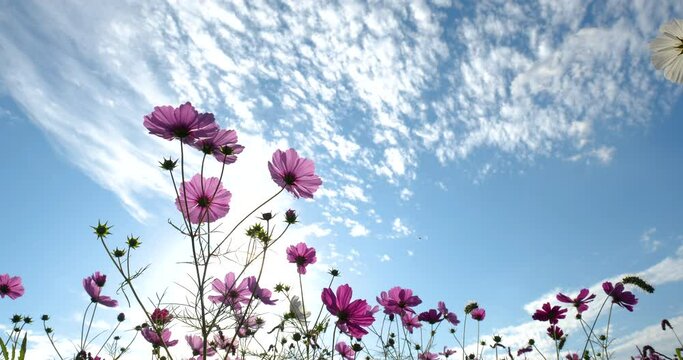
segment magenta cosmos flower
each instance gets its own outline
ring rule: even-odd
[[[544,304],[543,304],[541,309],[537,309],[535,313],[532,315],[532,319],[540,321],[549,321],[550,324],[558,324],[559,319],[563,319],[566,317],[565,313],[569,310],[564,309],[559,306],[551,306],[549,302]]]
[[[624,291],[624,286],[620,281],[613,286],[611,282],[607,281],[602,284],[603,289],[608,296],[612,297],[612,302],[620,306],[625,308],[629,311],[633,312],[633,306],[637,304],[638,300],[631,291]]]
[[[261,288],[258,284],[255,276],[247,277],[247,286],[250,291],[254,296],[254,298],[258,299],[263,303],[267,305],[274,305],[278,300],[271,300],[272,293],[269,289]]]
[[[376,298],[377,302],[384,307],[384,313],[389,314],[390,316],[395,314],[401,316],[406,312],[416,313],[412,308],[422,303],[422,301],[418,296],[414,295],[411,289],[404,289],[397,286],[392,288],[387,292],[381,292],[380,296]]]
[[[295,150],[291,148],[285,151],[276,150],[272,157],[272,161],[267,164],[273,181],[279,186],[284,188],[291,193],[297,198],[313,198],[313,194],[322,183],[321,179],[315,174],[315,167],[313,161],[305,158],[300,158],[298,154]]]
[[[585,311],[589,308],[587,304],[592,301],[593,301],[596,296],[595,294],[589,294],[589,290],[584,288],[580,292],[577,297],[573,299],[568,296],[561,293],[558,293],[556,297],[558,301],[565,303],[569,303],[573,304],[579,314]]]
[[[347,283],[338,287],[336,294],[329,288],[324,288],[321,297],[328,311],[338,319],[336,323],[338,328],[343,332],[355,338],[360,339],[369,332],[363,328],[371,326],[374,321],[374,314],[373,309],[369,306],[365,300],[358,299],[351,301],[352,293],[352,289]]]
[[[344,342],[343,341],[339,342],[335,345],[335,350],[346,360],[354,360],[355,356],[355,351],[352,349],[353,348]]]
[[[430,309],[430,310],[420,313],[418,317],[418,320],[432,324],[432,325],[442,321],[444,319],[440,316],[443,315],[435,309]]]
[[[194,224],[207,221],[212,222],[225,216],[228,212],[230,208],[229,203],[231,199],[231,193],[224,189],[218,178],[214,177],[206,179],[197,173],[189,182],[183,182],[179,189],[179,195],[176,201],[176,205],[179,211]]]
[[[316,263],[317,259],[316,256],[316,252],[314,248],[308,246],[302,242],[298,244],[291,246],[286,250],[288,262],[297,264],[297,272],[300,274],[306,274],[306,266]]]
[[[205,154],[212,155],[220,162],[227,164],[234,163],[237,159],[236,155],[242,153],[244,146],[237,144],[238,138],[235,130],[218,130],[213,136],[199,139],[193,143],[194,147],[200,150]]]
[[[407,312],[401,316],[401,320],[404,327],[407,330],[412,334],[414,329],[416,328],[420,328],[422,325],[419,320],[417,315]]]
[[[150,134],[156,135],[168,140],[179,139],[185,143],[193,143],[199,139],[212,137],[218,130],[218,126],[215,121],[213,114],[209,113],[199,114],[191,104],[188,102],[181,105],[177,108],[170,106],[159,106],[155,107],[153,112],[144,117],[143,125],[148,129]]]
[[[439,301],[437,307],[446,320],[454,326],[457,326],[460,322],[458,319],[456,314],[452,312],[449,312],[444,302],[443,301]]]
[[[225,275],[224,282],[219,279],[214,279],[212,283],[212,288],[221,295],[211,295],[207,298],[214,303],[222,303],[228,305],[235,310],[240,310],[243,304],[247,304],[251,295],[248,285],[248,279],[243,279],[239,285],[236,284],[236,277],[232,271]]]
[[[472,319],[479,321],[483,321],[484,319],[486,314],[485,309],[481,308],[477,308],[475,309],[470,312]]]
[[[556,340],[560,340],[563,336],[564,335],[563,331],[559,326],[555,325],[551,325],[547,330],[547,334],[551,339]]]
[[[442,352],[439,352],[439,355],[445,356],[447,358],[452,355],[454,355],[457,351],[454,349],[449,349],[448,347],[444,346],[444,348]]]
[[[25,290],[22,284],[21,277],[18,276],[10,277],[9,274],[0,275],[0,298],[4,298],[6,296],[13,300],[23,295]]]
[[[108,296],[101,295],[100,292],[106,281],[106,275],[104,275],[99,272],[95,272],[92,276],[87,277],[83,279],[83,286],[87,294],[91,297],[91,301],[95,303],[101,304],[107,307],[115,307],[119,304],[116,300],[112,299]]]
[[[155,347],[164,347],[162,346],[170,347],[175,346],[178,342],[178,340],[170,340],[171,335],[171,331],[168,329],[163,329],[161,332],[161,338],[157,332],[150,327],[146,327],[141,330],[142,337]]]
[[[418,359],[421,360],[436,360],[438,359],[438,355],[434,353],[430,352],[423,352],[418,354]]]
[[[195,359],[200,360],[204,360],[205,358],[203,352],[203,341],[201,336],[195,335],[186,335],[185,338],[188,344],[193,352],[193,356],[199,356]],[[207,345],[207,352],[205,356],[210,357],[216,354],[216,352],[211,346]]]
[[[173,315],[171,314],[170,313],[168,309],[164,309],[156,308],[152,313],[150,316],[151,320],[154,324],[159,326],[162,327],[169,323],[173,319]]]

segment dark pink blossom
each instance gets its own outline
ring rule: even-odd
[[[486,315],[485,309],[481,308],[475,308],[477,309],[473,309],[470,314],[471,314],[472,319],[479,321],[483,321],[485,319],[485,315]]]
[[[240,337],[244,337],[252,335],[259,329],[263,326],[263,321],[255,316],[249,316],[245,318],[247,319],[242,319],[244,315],[242,313],[236,312],[236,319],[238,323],[242,322],[241,326],[237,329],[237,335]]]
[[[230,208],[229,203],[231,199],[231,193],[224,189],[219,179],[215,177],[207,178],[203,178],[200,174],[196,174],[189,182],[183,182],[179,189],[179,195],[176,199],[176,206],[181,213],[193,223],[196,224],[206,222],[212,222],[225,216],[228,212]]]
[[[368,305],[366,301],[359,299],[351,301],[352,293],[352,289],[347,283],[338,287],[336,294],[329,288],[324,288],[321,297],[323,302],[330,313],[337,317],[337,327],[343,332],[355,338],[360,339],[369,332],[363,328],[371,326],[374,321],[374,309]]]
[[[195,359],[199,360],[203,360],[207,357],[210,357],[216,354],[216,351],[212,347],[207,344],[207,348],[206,357],[204,356],[203,351],[203,340],[201,336],[195,335],[186,335],[185,338],[188,344],[193,352],[193,356],[199,356]]]
[[[240,310],[242,305],[243,304],[247,304],[251,295],[248,285],[247,279],[243,279],[238,287],[235,276],[233,272],[229,272],[224,278],[224,282],[219,279],[214,279],[212,282],[212,289],[221,295],[211,295],[207,298],[214,303],[222,303],[230,306],[235,310]]]
[[[167,309],[162,309],[156,308],[152,313],[150,316],[151,320],[154,324],[162,327],[167,324],[171,321],[173,317]]]
[[[517,354],[518,357],[522,355],[523,354],[528,353],[533,351],[533,349],[531,345],[518,349]]]
[[[96,281],[96,277],[100,282],[100,283],[104,284],[103,278],[106,279],[106,276],[102,275],[97,271],[94,275],[87,277],[83,279],[83,286],[85,291],[91,298],[92,302],[101,304],[107,307],[115,307],[119,304],[116,300],[112,299],[108,296],[100,295],[101,288]]]
[[[4,298],[6,296],[13,300],[16,299],[24,294],[25,290],[22,284],[21,277],[18,276],[10,277],[9,274],[2,274],[0,277],[0,298]]]
[[[633,312],[633,308],[638,302],[638,300],[631,291],[624,291],[624,286],[620,281],[613,286],[611,282],[607,281],[602,284],[603,289],[608,296],[612,297],[612,302],[620,306],[625,308],[629,311]]]
[[[166,347],[171,347],[177,344],[179,340],[170,340],[171,335],[171,331],[168,329],[162,329],[160,338],[155,330],[150,327],[146,327],[141,330],[142,336],[150,343],[155,347],[164,347],[164,343]]]
[[[418,317],[419,320],[431,324],[435,324],[443,320],[442,315],[442,314],[435,309],[430,309],[430,310],[420,313]]]
[[[438,355],[434,353],[428,352],[423,352],[418,354],[418,359],[421,360],[436,360],[438,359]]]
[[[543,304],[541,309],[537,309],[535,313],[532,315],[532,319],[540,321],[548,321],[552,324],[558,324],[559,319],[563,319],[566,317],[565,313],[569,310],[564,309],[559,306],[551,306],[549,302],[544,304]]]
[[[297,198],[313,198],[313,194],[322,183],[321,179],[315,174],[315,167],[313,161],[305,158],[300,158],[295,149],[289,149],[285,151],[276,150],[272,157],[272,161],[267,164],[273,181],[278,185],[284,188],[291,193]]]
[[[567,354],[565,357],[565,359],[570,360],[581,360],[581,357],[576,353],[570,353],[572,354]]]
[[[192,143],[199,139],[211,137],[218,131],[218,126],[215,121],[213,114],[209,113],[199,114],[191,104],[188,102],[181,105],[177,108],[170,106],[159,106],[155,107],[153,112],[148,115],[144,116],[143,125],[148,129],[150,134],[156,135],[168,140],[179,139],[185,143]]]
[[[564,334],[562,330],[559,326],[555,325],[551,325],[548,329],[547,327],[547,333],[550,338],[554,340],[560,340]]]
[[[411,289],[404,289],[398,286],[392,288],[387,292],[382,291],[379,297],[376,298],[377,302],[384,307],[384,313],[391,315],[395,314],[401,316],[406,312],[416,313],[412,308],[422,303],[422,301],[418,296],[414,295]]]
[[[212,155],[220,162],[227,164],[234,163],[237,159],[236,155],[241,153],[245,147],[237,144],[237,134],[235,130],[224,130],[220,129],[213,136],[199,139],[192,144],[196,148],[208,155]]]
[[[412,313],[406,312],[401,317],[402,323],[406,330],[407,330],[412,334],[414,329],[419,328],[423,325],[419,322],[418,316]]]
[[[302,242],[298,244],[290,246],[286,251],[288,262],[297,264],[297,270],[299,274],[306,274],[306,266],[316,263],[317,259],[316,256],[316,252],[314,248],[308,246]]]
[[[577,297],[573,299],[568,296],[561,293],[558,293],[556,297],[558,301],[565,303],[569,303],[573,304],[576,308],[578,313],[581,313],[585,311],[589,308],[588,303],[594,300],[596,296],[595,294],[589,294],[589,290],[584,288],[580,292]]]
[[[264,288],[260,288],[254,276],[251,276],[246,279],[247,281],[247,285],[248,289],[252,292],[255,298],[260,300],[263,303],[267,305],[275,305],[276,301],[271,299],[272,293],[270,290]]]
[[[449,312],[444,302],[443,301],[439,301],[437,305],[438,310],[439,310],[446,320],[454,326],[457,326],[460,322],[458,319],[456,314],[452,312]]]
[[[354,360],[355,356],[355,352],[352,348],[352,347],[342,341],[339,341],[335,346],[335,350],[346,360]]]
[[[439,355],[445,356],[447,358],[452,355],[456,353],[457,351],[454,349],[450,349],[445,346],[442,352],[439,352]]]

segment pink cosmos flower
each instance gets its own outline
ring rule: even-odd
[[[536,310],[535,314],[532,315],[532,319],[540,321],[548,321],[552,324],[558,324],[559,319],[563,319],[566,317],[565,313],[569,310],[564,309],[559,306],[555,306],[551,307],[550,302],[543,304],[541,309]]]
[[[548,329],[547,327],[547,333],[550,338],[554,340],[560,340],[564,334],[562,330],[559,326],[555,325],[551,325]]]
[[[199,114],[191,104],[188,102],[181,105],[177,108],[170,106],[159,106],[155,107],[154,111],[148,115],[144,116],[143,124],[148,129],[150,134],[156,135],[168,140],[179,139],[185,143],[192,143],[199,139],[211,137],[218,131],[218,127],[215,121],[213,114],[209,113]]]
[[[302,242],[298,244],[290,246],[286,251],[288,262],[297,264],[297,272],[300,274],[306,274],[306,266],[316,263],[317,259],[315,249],[311,247],[310,248],[304,243]]]
[[[237,323],[242,322],[242,324],[237,331],[237,335],[240,337],[244,337],[249,336],[255,334],[256,331],[262,327],[264,323],[263,320],[255,316],[249,316],[243,320],[243,314],[236,312],[236,319]]]
[[[207,352],[205,357],[203,353],[203,340],[201,336],[195,335],[186,335],[185,338],[188,344],[193,352],[193,356],[199,356],[195,359],[199,360],[203,360],[207,357],[210,357],[216,354],[216,352],[211,346],[207,345]]]
[[[421,360],[436,360],[438,359],[438,355],[430,352],[425,352],[418,354],[418,359]]]
[[[608,296],[612,297],[612,302],[620,306],[625,308],[629,311],[633,312],[633,306],[637,304],[638,300],[631,291],[624,291],[624,286],[620,281],[613,286],[611,282],[607,281],[602,284],[603,289]]]
[[[255,298],[260,300],[263,303],[267,305],[275,305],[276,301],[271,299],[272,293],[270,290],[264,288],[260,288],[254,276],[249,276],[251,277],[247,277],[247,285],[248,289],[252,292]]]
[[[103,286],[106,280],[106,276],[97,272],[93,275],[83,279],[83,286],[86,292],[91,298],[92,302],[101,304],[107,307],[115,307],[119,304],[117,301],[112,299],[108,296],[100,295],[101,289],[100,283]]]
[[[366,301],[359,299],[351,301],[352,293],[352,289],[347,283],[338,287],[336,294],[329,288],[324,288],[321,297],[328,311],[338,319],[336,323],[338,328],[343,332],[355,338],[360,339],[369,332],[363,328],[371,326],[374,321],[374,309],[368,305]]]
[[[225,216],[229,210],[229,203],[231,199],[231,193],[224,189],[218,178],[214,177],[206,179],[199,174],[195,174],[189,182],[183,182],[179,189],[179,195],[176,201],[176,206],[181,213],[193,223],[197,224],[201,222],[212,222]]]
[[[517,351],[517,355],[518,357],[522,355],[523,354],[528,353],[533,351],[533,349],[531,345],[528,346],[523,348],[521,348]]]
[[[243,304],[247,304],[251,295],[248,285],[248,279],[243,279],[237,287],[235,275],[232,271],[225,275],[224,282],[219,279],[214,279],[212,283],[212,288],[221,295],[211,295],[207,298],[214,303],[222,303],[230,306],[235,310],[240,310],[242,305]]]
[[[456,314],[452,312],[449,312],[444,302],[443,301],[439,301],[437,307],[446,320],[454,326],[457,326],[460,322],[458,319]]]
[[[439,312],[435,309],[430,309],[430,310],[420,313],[418,317],[419,320],[433,325],[443,320],[442,316],[441,318],[441,313]]]
[[[576,307],[579,314],[585,311],[589,308],[587,304],[592,301],[593,301],[596,296],[594,293],[589,296],[589,290],[584,288],[580,292],[577,297],[573,299],[568,296],[561,293],[558,293],[556,297],[558,301],[565,303],[571,303]]]
[[[576,353],[570,353],[572,354],[568,354],[564,357],[568,360],[581,360],[580,356]]]
[[[173,317],[167,309],[162,309],[156,308],[152,313],[150,316],[152,322],[156,325],[158,325],[162,327],[167,324],[171,321]]]
[[[446,357],[447,358],[452,355],[456,353],[457,351],[454,349],[450,349],[445,346],[444,347],[443,352],[439,352],[439,355],[442,355]]]
[[[268,163],[268,167],[274,182],[291,193],[297,198],[313,198],[313,194],[322,183],[321,179],[314,173],[315,169],[313,161],[305,158],[300,158],[298,154],[295,150],[291,148],[285,151],[277,150],[273,153],[272,161]]]
[[[237,144],[237,134],[235,130],[224,130],[220,129],[212,137],[198,139],[191,145],[208,155],[212,155],[220,162],[227,164],[234,163],[237,159],[236,155],[241,153],[245,147]]]
[[[384,307],[384,313],[391,315],[395,314],[400,316],[406,312],[416,313],[412,308],[422,303],[422,301],[419,297],[414,295],[411,289],[404,289],[398,286],[392,288],[387,292],[381,292],[380,296],[376,298],[377,302]]]
[[[239,346],[239,339],[230,337],[225,337],[222,331],[217,331],[219,332],[214,334],[214,341],[216,348],[224,350],[229,353],[234,353],[237,349],[238,344]],[[232,339],[232,344],[231,342]]]
[[[414,329],[416,328],[420,328],[422,325],[419,320],[417,316],[412,313],[406,312],[401,317],[402,323],[406,330],[407,330],[412,334]]]
[[[6,296],[13,300],[16,299],[24,294],[25,290],[22,284],[21,277],[18,276],[10,277],[9,274],[2,274],[0,277],[0,298],[4,298]]]
[[[483,321],[484,319],[486,314],[485,309],[481,308],[477,308],[475,309],[470,312],[472,319],[479,321]]]
[[[150,327],[146,327],[141,330],[141,333],[144,338],[155,347],[160,347],[164,346],[169,347],[175,346],[178,342],[178,340],[170,340],[171,334],[172,336],[170,329],[163,329],[161,332],[161,337]]]
[[[346,360],[354,360],[355,356],[355,352],[352,348],[352,347],[348,345],[345,342],[341,341],[335,345],[335,350]]]

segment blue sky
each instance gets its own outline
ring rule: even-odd
[[[265,164],[274,149],[292,146],[314,161],[325,184],[311,203],[284,196],[271,208],[278,213],[291,206],[302,212],[303,225],[286,240],[291,244],[304,239],[318,248],[320,263],[310,280],[313,294],[328,266],[337,266],[358,294],[369,298],[395,285],[413,287],[429,307],[443,299],[455,309],[474,299],[488,309],[483,331],[504,333],[513,347],[544,327],[530,322],[529,310],[558,290],[573,292],[628,273],[647,274],[658,289],[654,296],[638,293],[641,302],[634,313],[619,312],[615,334],[619,351],[631,354],[634,344],[653,338],[652,327],[665,317],[682,324],[683,237],[682,144],[682,88],[666,81],[650,64],[647,45],[663,22],[683,15],[681,2],[584,1],[510,3],[443,1],[319,4],[253,2],[228,4],[176,2],[115,2],[91,3],[9,2],[0,16],[0,116],[6,205],[0,216],[5,227],[0,272],[22,276],[28,292],[18,301],[0,303],[1,313],[53,314],[55,325],[66,337],[74,335],[78,324],[74,319],[86,303],[79,280],[96,270],[112,271],[88,228],[100,219],[113,223],[115,236],[142,235],[141,264],[158,263],[144,284],[174,284],[165,274],[183,255],[184,245],[165,223],[168,218],[178,218],[171,199],[172,188],[155,162],[178,151],[174,144],[147,135],[141,120],[155,105],[191,102],[201,110],[215,113],[222,126],[237,129],[246,151],[225,180],[234,195],[231,215],[235,217],[278,189],[269,180]],[[275,284],[280,265],[274,263],[271,275]],[[658,341],[671,345],[671,339],[657,332]]]

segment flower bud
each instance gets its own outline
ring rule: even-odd
[[[164,160],[159,162],[161,168],[165,170],[172,171],[177,165],[177,161],[179,160],[172,160],[171,158],[167,159],[164,158]]]
[[[43,321],[47,321],[49,320],[49,316],[46,314],[45,314],[41,316],[41,320]]]
[[[123,313],[119,313],[117,317],[117,319],[120,323],[121,322],[125,321],[125,314]]]
[[[103,225],[98,219],[98,223],[97,226],[94,226],[90,228],[94,229],[94,233],[96,234],[98,239],[102,239],[102,240],[112,233],[110,233],[111,226],[108,226],[106,221]]]
[[[289,224],[295,224],[297,221],[298,216],[297,215],[295,211],[296,210],[290,209],[285,212],[285,222]]]

